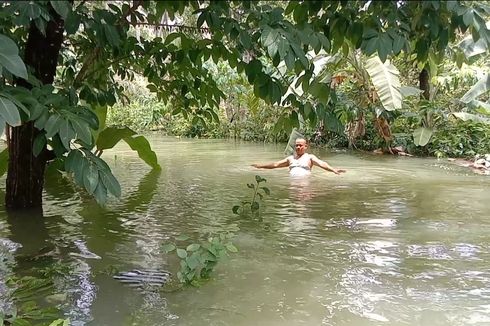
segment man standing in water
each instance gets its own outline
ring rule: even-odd
[[[332,167],[326,162],[321,160],[314,155],[306,153],[308,146],[306,140],[303,138],[297,138],[295,142],[295,154],[289,156],[282,160],[273,163],[259,164],[252,164],[253,167],[257,168],[272,169],[284,167],[289,167],[290,175],[293,176],[302,176],[310,174],[311,168],[315,165],[327,171],[330,171],[336,174],[343,173],[347,171],[343,169],[336,169]]]

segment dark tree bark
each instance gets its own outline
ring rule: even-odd
[[[424,68],[420,73],[419,76],[419,88],[423,91],[421,95],[422,98],[429,100],[430,96],[430,87],[429,74],[428,70]]]
[[[31,121],[18,127],[9,128],[7,137],[9,152],[9,160],[6,187],[5,203],[8,209],[37,208],[42,208],[42,196],[45,166],[52,153],[45,148],[36,158],[33,154],[33,141],[40,132]],[[28,39],[24,51],[24,62],[33,69],[33,74],[44,84],[52,84],[54,80],[58,58],[63,38],[64,22],[60,16],[51,8],[50,12],[53,18],[47,25],[45,35],[40,32],[34,23],[31,23]],[[16,85],[31,88],[30,84],[19,78]]]

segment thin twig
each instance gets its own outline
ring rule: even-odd
[[[204,27],[197,27],[186,25],[176,25],[160,23],[159,23],[138,22],[137,22],[132,25],[140,25],[156,27],[161,27],[171,30],[169,29],[195,30],[200,32],[204,34],[205,33],[210,33],[210,28]]]

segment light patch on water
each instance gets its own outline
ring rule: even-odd
[[[381,315],[375,313],[369,312],[363,312],[363,316],[371,320],[382,322],[389,322],[389,320],[385,317]]]
[[[76,246],[80,251],[79,253],[71,252],[70,253],[71,256],[76,257],[88,259],[101,259],[101,257],[90,251],[87,246],[84,240],[75,240],[74,243]]]

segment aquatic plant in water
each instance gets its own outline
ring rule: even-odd
[[[199,286],[203,279],[208,279],[219,261],[230,252],[234,253],[239,250],[234,246],[230,240],[235,234],[229,233],[222,233],[217,235],[211,235],[206,241],[199,243],[188,243],[179,247],[176,242],[186,242],[190,238],[182,235],[175,238],[175,242],[166,244],[162,247],[167,253],[175,251],[180,260],[180,269],[176,275],[181,283]],[[265,195],[270,195],[270,190],[266,187],[260,185],[267,180],[257,175],[255,177],[255,184],[251,183],[247,184],[248,188],[253,189],[252,199],[249,201],[242,201],[241,205],[237,205],[232,208],[233,213],[243,216],[247,216],[250,212],[255,217],[259,216],[260,203]]]
[[[210,275],[220,260],[230,252],[234,253],[239,250],[234,246],[230,240],[234,235],[230,233],[222,233],[222,234],[210,236],[206,241],[199,243],[191,243],[186,245],[180,246],[174,243],[165,244],[163,248],[167,253],[175,251],[180,260],[180,269],[177,276],[181,283],[189,284],[195,286],[199,286],[202,280],[209,279]],[[176,241],[183,242],[187,241],[189,237],[182,235],[175,238]]]
[[[52,281],[48,279],[42,279],[30,276],[25,276],[20,278],[14,277],[8,278],[6,283],[12,291],[9,296],[10,299],[13,303],[8,310],[0,310],[0,325],[13,325],[22,326],[37,325],[41,324],[46,325],[46,321],[53,320],[48,326],[69,326],[69,319],[55,319],[59,317],[59,311],[53,307],[40,307],[37,302],[38,298],[51,292],[53,285]]]
[[[242,201],[240,205],[233,206],[232,211],[235,214],[245,216],[250,212],[254,217],[259,216],[260,203],[265,195],[270,195],[270,190],[266,187],[259,185],[262,183],[267,181],[266,179],[256,174],[255,179],[255,184],[249,182],[247,185],[248,188],[253,189],[253,193],[251,201]]]

